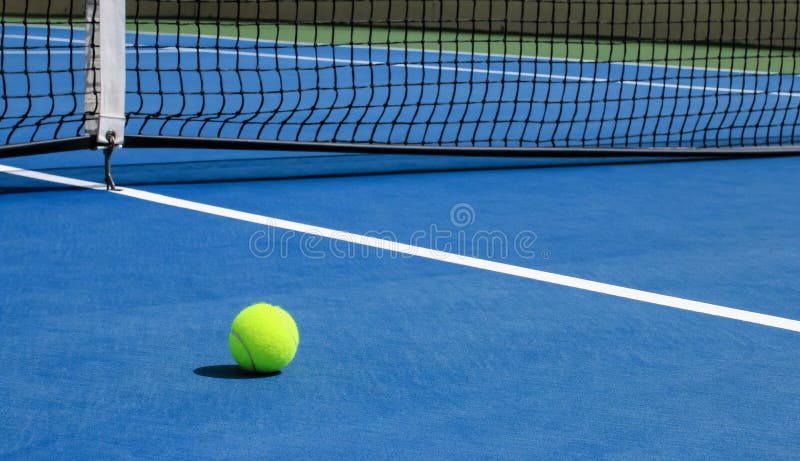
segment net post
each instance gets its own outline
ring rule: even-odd
[[[124,140],[125,112],[125,51],[125,33],[126,27],[125,0],[87,0],[86,7],[86,79],[85,106],[86,116],[84,125],[86,133],[94,139],[97,145],[106,147],[121,146]]]

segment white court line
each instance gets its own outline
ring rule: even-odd
[[[14,34],[6,34],[4,35],[0,35],[0,38],[5,37],[19,39],[56,42],[67,43],[85,44],[85,41],[81,39],[69,39],[52,37],[44,36],[22,35]]]
[[[407,51],[465,56],[504,57],[501,54],[471,51],[431,50],[423,48],[411,48],[407,49],[388,46],[384,47],[377,47],[373,45],[343,44],[332,44],[305,42],[293,42],[281,40],[272,40],[243,37],[233,37],[202,34],[196,36],[203,39],[224,40],[235,42],[244,42],[274,44],[276,45],[318,47],[322,46],[329,47],[370,50]],[[739,75],[773,75],[774,73],[768,71],[752,70],[731,70],[696,66],[688,67],[679,65],[663,64],[655,62],[640,62],[611,61],[603,63],[613,65],[686,70],[707,71]],[[602,62],[590,59],[529,55],[519,55],[520,58],[529,60],[584,63],[600,63]],[[37,24],[24,26],[30,28],[60,29],[65,30],[77,30],[73,27],[63,26],[52,26]],[[127,29],[126,34],[131,35],[168,35],[161,33]],[[726,59],[741,59],[741,57],[727,57]],[[796,78],[800,78],[800,75],[792,75]],[[23,26],[18,24],[14,26]]]
[[[532,73],[503,70],[478,69],[473,67],[458,67],[441,65],[404,63],[390,64],[385,62],[334,58],[314,57],[273,53],[219,50],[215,49],[182,47],[161,47],[163,48],[145,50],[129,49],[128,52],[134,54],[156,54],[172,51],[194,53],[205,53],[259,57],[274,57],[278,59],[321,62],[356,65],[389,65],[394,67],[415,68],[444,71],[465,72],[532,78],[552,81],[557,80],[642,86],[714,93],[749,94],[762,94],[781,97],[800,98],[800,93],[780,91],[768,91],[722,87],[661,83],[656,81],[638,80],[611,80],[598,77],[582,76],[575,76],[563,74]],[[21,55],[50,54],[69,54],[73,51],[56,51],[38,50],[34,51],[16,50],[4,51],[0,50],[0,54]],[[48,40],[48,37],[41,37],[10,34],[6,37]],[[49,41],[83,43],[83,40],[58,39],[50,37]]]
[[[481,69],[472,67],[461,67],[427,64],[400,63],[392,64],[384,62],[334,58],[314,57],[273,53],[217,50],[203,48],[173,47],[166,47],[155,50],[142,50],[130,49],[126,52],[133,54],[156,54],[174,51],[175,52],[199,53],[233,55],[257,57],[274,57],[278,59],[303,61],[326,62],[354,65],[385,65],[395,67],[424,69],[455,72],[466,72],[493,75],[499,75],[556,81],[560,80],[569,81],[614,84],[621,84],[633,86],[642,86],[683,90],[712,93],[757,94],[795,98],[800,98],[800,93],[777,91],[768,92],[759,90],[709,86],[662,83],[656,81],[636,80],[612,80],[598,77],[576,76],[561,74],[533,73],[502,70]],[[0,54],[17,55],[54,55],[73,54],[80,49],[56,50],[18,50],[0,50]]]
[[[422,53],[430,53],[467,56],[504,57],[504,55],[490,53],[471,51],[432,50],[421,48],[398,48],[389,46],[383,47],[377,47],[373,45],[341,44],[323,44],[308,42],[292,42],[281,40],[270,40],[245,37],[232,37],[201,34],[196,37],[204,39],[233,41],[240,42],[263,43],[288,46],[329,47],[374,50],[401,51],[399,52],[412,51]],[[603,62],[591,59],[528,55],[519,55],[521,59],[551,62],[568,62],[605,64],[626,66],[701,71],[732,75],[775,75],[774,71],[752,70],[724,69],[708,67],[665,64],[654,62],[641,62],[613,61]],[[34,25],[26,25],[27,28],[37,28],[71,30],[76,30],[76,28],[67,26],[53,26],[36,24]],[[167,35],[155,32],[134,30],[128,29],[125,34],[132,35]],[[748,56],[729,56],[721,59],[742,59]],[[800,78],[800,75],[786,74],[795,78]],[[84,43],[79,38],[75,40]]]
[[[83,53],[83,49],[70,49],[48,50],[0,50],[0,55],[21,55],[25,56],[30,55],[76,55],[78,52]]]
[[[563,275],[502,263],[479,259],[352,233],[239,211],[130,188],[125,188],[111,193],[145,201],[227,218],[301,233],[417,257],[509,275],[662,306],[767,326],[796,332],[800,332],[800,321],[670,296]],[[0,172],[22,177],[92,190],[104,190],[106,185],[98,183],[17,168],[0,164]]]
[[[473,67],[458,67],[435,64],[393,63],[386,62],[311,56],[288,55],[276,53],[235,51],[219,49],[180,47],[163,47],[163,48],[143,50],[129,50],[141,54],[156,54],[170,52],[199,54],[197,53],[258,57],[273,57],[277,59],[300,61],[325,62],[337,64],[375,66],[382,65],[405,68],[417,68],[444,71],[460,72],[517,77],[522,77],[552,81],[569,81],[614,84],[663,88],[711,93],[742,94],[749,94],[796,98],[800,98],[800,93],[775,91],[770,92],[758,90],[696,85],[661,83],[656,81],[622,80],[614,80],[590,76],[575,76],[563,74],[533,73],[504,70],[481,69]]]
[[[506,71],[487,71],[488,74],[501,73],[523,77],[532,77],[553,80],[564,80],[615,83],[636,86],[643,86],[687,90],[692,91],[747,94],[763,94],[782,97],[800,98],[800,93],[781,91],[764,91],[733,88],[659,83],[654,81],[622,80],[610,81],[606,79],[592,77],[549,74],[534,74]],[[691,67],[668,65],[653,63],[635,63],[623,62],[608,62],[609,65],[644,67],[649,67],[719,73],[721,79],[726,75],[731,77],[749,75],[776,75],[766,71],[729,70],[700,67]],[[381,62],[357,60],[348,60],[292,55],[281,55],[276,52],[271,54],[282,59],[315,60],[325,62],[345,63],[369,65],[386,64]],[[277,45],[318,47],[313,43],[257,40],[239,37],[235,38],[200,35],[200,38],[219,40],[244,41],[259,43],[273,43]],[[525,59],[537,61],[545,60],[551,61],[601,64],[597,61],[565,58],[545,58],[537,56],[520,56],[522,64]],[[471,56],[500,57],[504,56],[488,53],[418,50],[411,50],[422,54],[431,53]],[[401,67],[417,67],[430,69],[471,71],[475,72],[480,70],[467,68],[453,68],[435,65],[418,65],[405,63],[391,65]],[[365,45],[323,45],[338,48],[364,49],[384,51],[383,49]],[[264,53],[253,53],[238,51],[226,51],[216,50],[222,54],[228,54],[263,57],[268,55]],[[183,47],[164,47],[157,50],[174,50],[183,51],[188,50],[210,52],[214,50]],[[46,41],[48,37],[41,37],[9,34],[8,37],[17,38],[33,38]],[[54,41],[84,43],[85,40],[49,38]],[[138,50],[139,54],[159,52],[155,50]],[[145,35],[157,35],[150,32],[136,32]],[[394,48],[386,47],[387,51],[399,51]],[[795,79],[800,76],[792,75]]]

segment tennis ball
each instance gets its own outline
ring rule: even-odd
[[[245,370],[254,372],[267,373],[279,371],[291,362],[295,355],[299,342],[299,335],[297,327],[291,315],[279,307],[264,303],[259,303],[248,307],[241,311],[234,319],[229,336],[229,346],[232,354],[237,363]]]

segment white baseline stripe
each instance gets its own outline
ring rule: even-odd
[[[150,202],[277,228],[409,255],[452,264],[480,269],[588,291],[662,306],[757,324],[796,332],[800,332],[800,321],[738,309],[644,291],[507,264],[474,258],[337,230],[294,222],[176,198],[135,189],[125,188],[112,193]],[[0,164],[0,172],[27,178],[93,190],[105,190],[105,185],[98,183],[17,168]]]

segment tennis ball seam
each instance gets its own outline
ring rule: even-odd
[[[254,362],[254,360],[251,353],[249,349],[238,333],[232,327],[230,334],[234,336],[239,343],[241,344],[247,354],[248,357],[250,361],[252,367],[252,371],[256,371],[256,366]]]
[[[286,321],[284,316],[282,312],[276,306],[272,306],[273,309],[278,309],[278,316],[282,325],[285,329],[295,348],[299,347],[299,341],[295,341],[294,335],[292,329]]]

